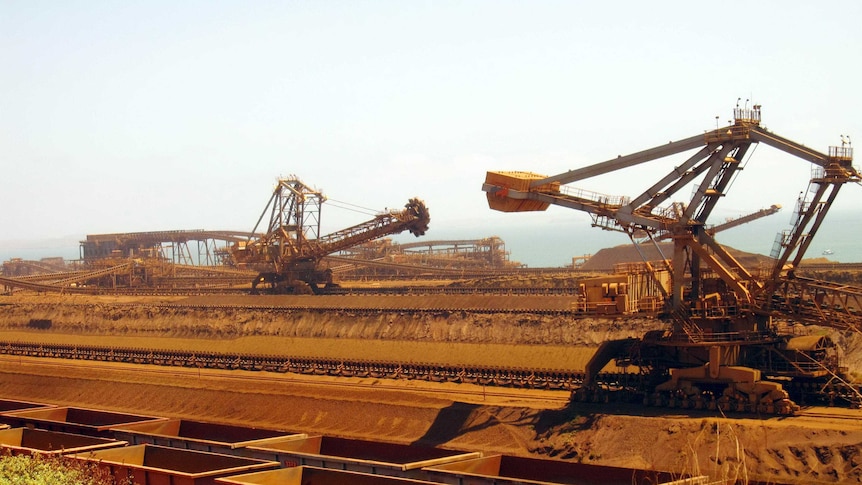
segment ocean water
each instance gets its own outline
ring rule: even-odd
[[[847,213],[828,214],[822,226],[818,229],[804,258],[826,258],[832,261],[844,263],[857,263],[862,262],[862,217]],[[790,223],[783,224],[779,221],[763,221],[759,225],[748,228],[741,226],[716,235],[719,242],[737,249],[749,252],[770,255],[776,236],[779,232],[790,229]]]
[[[556,216],[549,222],[533,222],[533,218],[502,219],[504,223],[488,223],[457,226],[447,225],[444,220],[435,224],[424,238],[428,240],[459,239],[476,239],[494,236],[502,238],[512,261],[518,261],[530,267],[562,267],[570,265],[573,257],[594,254],[603,248],[631,244],[624,234],[591,227],[589,218],[582,214],[576,215],[570,216]],[[805,258],[823,257],[835,262],[850,263],[862,262],[862,216],[851,212],[834,212],[829,214],[816,235]],[[770,254],[777,234],[790,228],[790,214],[779,214],[716,234],[716,238],[722,244],[743,251],[766,255]],[[85,239],[85,235],[39,241],[0,241],[0,262],[15,258],[37,260],[46,257],[62,257],[67,260],[79,259],[79,241]],[[398,242],[416,242],[415,237],[403,234],[392,238]],[[825,255],[826,250],[833,254]]]
[[[573,257],[595,253],[603,248],[631,244],[627,236],[621,233],[590,227],[589,221],[577,220],[570,221],[560,220],[553,224],[531,226],[517,225],[498,227],[495,234],[505,241],[511,260],[520,262],[532,267],[556,267],[570,265]],[[862,216],[850,213],[830,213],[816,234],[804,258],[826,258],[832,261],[844,263],[862,262]],[[789,215],[779,214],[773,217],[759,220],[718,233],[716,237],[719,243],[742,251],[770,256],[777,235],[783,231],[791,229]],[[828,256],[823,252],[832,252]]]
[[[39,240],[12,240],[0,241],[0,262],[7,261],[13,258],[18,258],[26,260],[39,260],[43,258],[57,257],[61,257],[66,260],[75,260],[79,259],[79,241],[85,239],[85,236],[78,237],[70,236],[69,237]]]

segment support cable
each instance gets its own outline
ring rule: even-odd
[[[727,193],[733,186],[740,173],[746,168],[747,164],[752,158],[754,153],[759,145],[758,143],[754,143],[751,151],[747,155],[745,161],[742,161],[740,166],[738,170],[735,170],[728,185],[725,190]]]
[[[331,199],[327,199],[328,205],[338,208],[367,215],[375,215],[381,213],[381,211],[361,206],[347,202],[337,200]]]

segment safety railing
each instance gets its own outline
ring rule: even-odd
[[[759,124],[761,121],[761,112],[758,104],[754,109],[746,108],[734,108],[734,119],[735,123],[742,123]]]
[[[828,149],[828,155],[830,159],[842,161],[852,161],[853,157],[853,148],[850,146],[829,146]]]
[[[604,206],[613,207],[620,207],[629,203],[631,199],[626,196],[613,196],[600,193],[579,188],[564,186],[559,190],[562,194],[570,197],[588,201]]]

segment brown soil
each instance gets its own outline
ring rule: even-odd
[[[605,405],[535,406],[537,395],[520,399],[468,393],[477,386],[424,384],[434,389],[418,389],[419,383],[374,381],[354,382],[365,387],[343,387],[344,380],[321,378],[309,382],[290,375],[262,378],[267,374],[166,368],[142,368],[116,364],[71,363],[6,357],[0,360],[0,397],[164,416],[173,416],[339,436],[433,445],[447,448],[692,473],[753,478],[773,483],[862,483],[862,412],[845,410],[846,418],[799,417],[759,419],[726,419],[705,414],[646,414],[651,409]],[[582,319],[536,315],[478,314],[445,311],[417,316],[384,313],[376,315],[253,309],[192,310],[162,306],[177,300],[127,298],[118,302],[117,298],[18,296],[0,298],[0,332],[0,339],[79,341],[95,339],[136,347],[157,345],[200,346],[238,351],[313,352],[359,355],[404,355],[416,360],[480,362],[543,362],[577,369],[588,350],[604,339],[639,335],[647,328],[656,328],[661,324],[645,319]],[[29,328],[31,319],[52,320],[48,331]]]

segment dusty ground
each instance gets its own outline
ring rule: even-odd
[[[541,395],[520,398],[483,395],[473,386],[445,386],[430,390],[380,381],[362,381],[352,388],[327,380],[308,382],[285,376],[266,377],[261,373],[213,373],[171,368],[92,367],[5,357],[0,360],[0,397],[166,416],[178,416],[289,430],[408,443],[417,442],[461,450],[483,451],[611,465],[754,478],[772,483],[862,483],[862,413],[846,410],[847,417],[815,418],[725,419],[705,414],[649,415],[640,407],[563,406],[550,394],[544,407],[536,404]],[[604,339],[638,334],[656,322],[619,319],[572,319],[524,314],[518,317],[450,312],[415,317],[395,314],[361,315],[292,311],[227,309],[215,311],[162,308],[165,299],[125,299],[134,306],[115,306],[116,299],[94,298],[17,297],[0,298],[0,338],[122,341],[142,348],[153,344],[231,348],[235,351],[382,353],[386,355],[400,347],[415,360],[462,358],[469,361],[535,359],[576,368],[580,354]],[[37,330],[29,327],[30,319],[51,319],[51,329]]]

